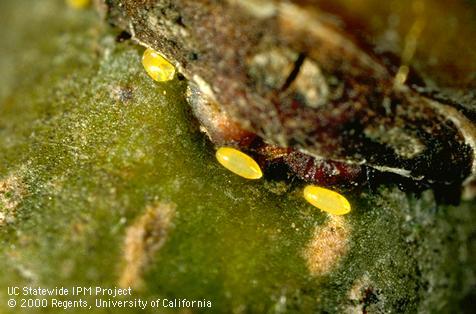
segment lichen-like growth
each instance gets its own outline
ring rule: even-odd
[[[128,227],[125,233],[125,237],[123,246],[124,260],[124,266],[119,281],[119,286],[126,288],[131,287],[135,289],[141,289],[143,284],[142,275],[159,249],[163,246],[168,236],[169,231],[173,225],[172,219],[175,213],[175,206],[171,204],[156,203],[148,206],[145,210],[144,214],[140,216],[137,222]]]

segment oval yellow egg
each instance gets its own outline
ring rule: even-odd
[[[67,3],[72,7],[76,9],[81,9],[86,7],[90,4],[90,0],[67,0]]]
[[[346,198],[340,194],[334,191],[316,186],[310,185],[305,187],[304,192],[304,197],[309,203],[323,211],[336,215],[343,215],[348,213],[352,210],[350,204]]]
[[[232,172],[238,175],[248,179],[258,179],[263,176],[262,172],[259,166],[255,160],[246,154],[236,149],[228,147],[223,147],[218,149],[216,153],[216,157],[219,163],[226,168]]]
[[[160,54],[151,48],[148,48],[144,51],[142,59],[142,63],[147,73],[150,77],[156,81],[161,82],[168,81],[173,79],[175,75],[175,67],[167,60]]]

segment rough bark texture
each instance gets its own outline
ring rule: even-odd
[[[357,40],[359,33],[340,26],[318,6],[320,1],[224,1],[217,2],[182,0],[130,1],[107,1],[107,20],[132,34],[134,39],[163,53],[176,64],[185,76],[226,114],[242,128],[259,136],[268,144],[294,149],[318,158],[341,162],[356,167],[365,166],[380,172],[396,174],[427,184],[459,185],[476,171],[476,161],[472,150],[476,147],[476,127],[472,118],[476,111],[476,106],[469,107],[454,101],[441,101],[431,97],[432,91],[415,73],[408,63],[413,54],[405,51],[415,42],[424,22],[417,19],[408,39],[401,58],[378,51],[362,40]]]
[[[437,205],[434,192],[429,190],[419,195],[406,194],[391,184],[349,195],[354,211],[340,220],[332,219],[304,202],[300,184],[268,180],[251,183],[233,175],[217,164],[210,142],[200,131],[185,99],[186,81],[175,80],[165,84],[154,83],[145,73],[140,63],[142,48],[130,41],[116,42],[119,30],[110,28],[92,11],[77,12],[65,7],[61,1],[24,1],[0,1],[0,18],[3,34],[0,46],[0,233],[0,312],[5,313],[58,313],[58,309],[21,310],[7,307],[7,286],[97,286],[112,287],[127,283],[136,287],[132,296],[149,300],[160,298],[210,299],[214,306],[210,309],[192,309],[192,312],[238,313],[359,312],[373,313],[458,312],[466,302],[470,305],[475,286],[475,201],[464,201],[458,206]],[[442,69],[420,63],[419,67],[440,83],[450,80]],[[472,52],[460,50],[466,61],[454,58],[453,69],[474,69],[475,59],[470,58]],[[454,76],[452,88],[467,97],[468,75],[458,71],[458,82]],[[439,17],[448,16],[465,21],[468,10],[441,10]],[[382,9],[370,1],[366,8],[356,7],[355,12],[367,16]],[[467,37],[451,36],[451,31],[439,40],[461,44]],[[468,34],[467,27],[475,27],[474,22],[462,23],[455,34]],[[405,9],[394,3],[394,9],[404,24]],[[83,313],[109,313],[112,309],[93,309]],[[185,309],[161,309],[162,312],[181,312]],[[445,61],[443,49],[433,53]],[[134,309],[113,312],[140,312]],[[416,57],[415,64],[427,59]],[[157,313],[152,308],[143,312]]]

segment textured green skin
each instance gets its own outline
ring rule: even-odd
[[[436,206],[430,190],[419,197],[404,194],[394,187],[380,187],[376,192],[348,195],[354,210],[348,217],[352,229],[349,252],[330,274],[316,278],[309,275],[302,252],[315,227],[324,223],[325,216],[302,200],[300,185],[267,181],[249,182],[228,172],[215,161],[213,149],[198,129],[184,99],[185,82],[155,83],[145,74],[140,63],[142,49],[131,42],[114,43],[115,31],[106,28],[93,12],[74,12],[55,2],[0,1],[0,19],[8,24],[0,48],[1,63],[0,94],[0,181],[11,175],[19,175],[24,189],[12,223],[0,227],[0,313],[36,313],[32,310],[12,310],[7,307],[7,286],[115,286],[120,276],[124,232],[155,200],[176,203],[177,214],[167,242],[154,256],[144,276],[146,288],[133,294],[144,299],[165,298],[210,299],[214,303],[211,312],[340,312],[353,304],[346,296],[354,281],[367,273],[381,300],[367,308],[370,313],[382,309],[386,312],[453,312],[473,284],[474,242],[468,242],[476,223],[475,202],[464,202],[459,207]],[[123,102],[111,97],[111,90],[126,85],[133,88],[132,100]],[[278,305],[281,296],[286,296],[285,308]],[[37,310],[42,313],[57,313],[56,309]],[[94,313],[109,313],[98,308]]]

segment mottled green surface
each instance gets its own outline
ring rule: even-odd
[[[176,203],[176,214],[165,245],[153,254],[144,274],[145,287],[133,295],[144,299],[165,298],[210,299],[215,312],[340,312],[360,306],[349,299],[349,291],[356,280],[366,277],[376,298],[364,301],[369,312],[454,312],[466,293],[474,286],[474,240],[476,217],[473,203],[466,202],[457,207],[436,207],[430,190],[419,197],[407,195],[392,187],[380,187],[378,191],[349,196],[355,210],[347,218],[351,229],[349,251],[330,274],[311,277],[302,253],[315,228],[326,222],[327,217],[304,202],[300,186],[264,180],[249,182],[228,172],[215,161],[213,148],[199,131],[184,99],[185,82],[155,83],[145,73],[140,65],[141,48],[130,41],[115,43],[117,31],[109,29],[92,11],[79,12],[67,8],[59,1],[0,1],[0,18],[3,34],[0,51],[0,181],[7,185],[0,202],[0,211],[9,215],[8,222],[0,225],[0,312],[21,313],[7,307],[7,286],[94,286],[113,287],[118,284],[122,269],[124,236],[127,228],[155,202]],[[42,313],[58,313],[57,308],[37,310]],[[120,312],[96,309],[95,313]]]

